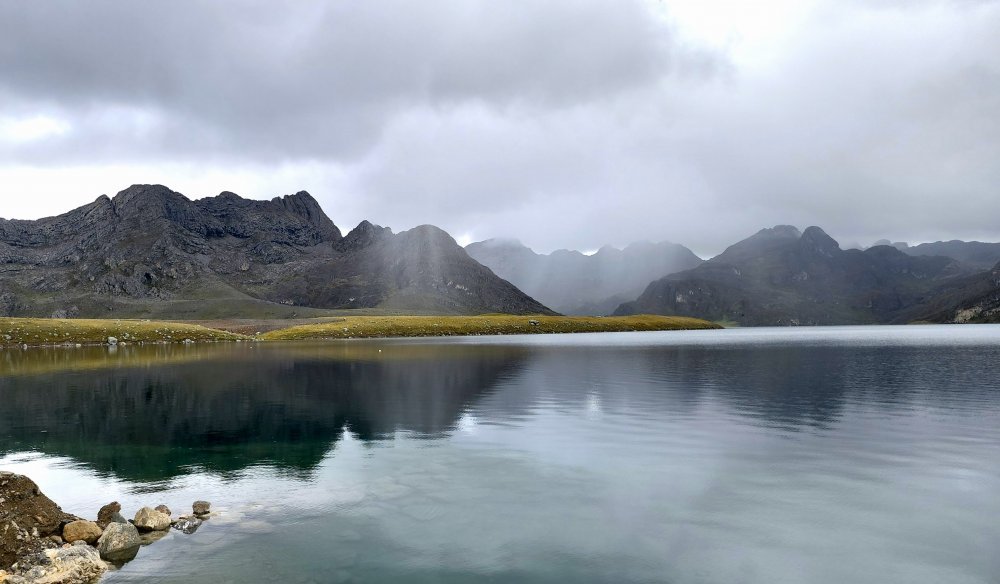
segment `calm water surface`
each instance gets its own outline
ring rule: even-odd
[[[67,511],[93,518],[102,504],[118,499],[129,515],[146,503],[184,510],[195,499],[209,499],[220,513],[192,536],[173,531],[105,582],[531,582],[804,583],[1000,583],[1000,326],[959,327],[859,327],[372,341],[309,344],[45,349],[0,352],[0,468],[28,474]]]

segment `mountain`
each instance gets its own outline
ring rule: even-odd
[[[966,271],[956,260],[945,257],[910,256],[891,246],[878,246],[863,250],[842,250],[837,242],[818,227],[810,227],[803,232],[791,226],[777,226],[758,233],[728,248],[721,254],[693,269],[669,275],[651,283],[637,299],[619,306],[615,314],[658,313],[696,316],[713,320],[738,322],[743,325],[811,325],[882,323],[894,321],[948,282],[959,280]]]
[[[465,250],[473,258],[548,306],[566,314],[608,314],[624,301],[636,297],[650,281],[671,273],[696,267],[703,261],[686,247],[671,243],[634,243],[621,250],[606,245],[590,257],[577,251],[559,250],[548,255],[539,254],[515,240],[493,239],[468,245]]]
[[[1000,243],[987,243],[975,241],[968,241],[952,240],[921,244],[914,246],[904,246],[899,249],[909,255],[918,256],[922,255],[929,256],[944,256],[953,258],[975,270],[984,271],[993,268],[1000,260]]]
[[[311,195],[301,192],[267,201],[247,200],[229,192],[194,201],[161,185],[134,185],[110,198],[106,196],[63,215],[33,221],[0,220],[0,315],[70,316],[203,317],[322,314],[312,309],[370,308],[453,313],[547,313],[551,311],[469,257],[447,233],[428,224],[398,234],[365,221],[344,236]]]
[[[900,322],[909,322],[913,321],[943,323],[1000,323],[1000,261],[990,269],[950,280],[940,284],[918,303],[902,312],[896,320]]]

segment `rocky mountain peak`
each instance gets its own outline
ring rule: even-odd
[[[280,204],[287,211],[304,218],[318,229],[326,240],[338,240],[342,237],[340,231],[325,213],[316,199],[306,191],[300,191],[295,194],[273,199],[273,202]]]
[[[781,238],[790,239],[799,239],[802,235],[802,234],[797,227],[790,225],[776,225],[775,227],[762,229],[752,237],[756,238],[777,239]]]
[[[805,230],[800,238],[800,243],[803,249],[828,257],[832,257],[835,254],[841,251],[839,244],[819,227],[811,226]]]
[[[341,251],[353,251],[365,248],[377,242],[383,238],[392,235],[392,230],[387,227],[382,227],[372,223],[367,220],[363,220],[336,244],[336,248]]]

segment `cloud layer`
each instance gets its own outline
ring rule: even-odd
[[[137,182],[163,182],[195,198],[230,189],[257,198],[310,189],[341,227],[366,218],[398,228],[433,222],[462,237],[514,236],[543,251],[561,247],[588,249],[640,239],[672,239],[709,254],[767,224],[819,224],[846,243],[888,238],[917,241],[956,237],[1000,240],[1000,211],[1000,2],[763,2],[775,15],[758,19],[737,4],[706,0],[713,12],[695,12],[693,1],[604,0],[399,2],[224,3],[187,1],[164,3],[87,2],[7,3],[0,5],[0,216],[29,217],[56,213]]]

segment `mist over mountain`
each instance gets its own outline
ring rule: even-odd
[[[306,191],[268,201],[246,200],[230,192],[194,201],[161,185],[134,185],[112,197],[103,196],[90,204],[58,216],[35,221],[0,220],[0,315],[67,316],[149,316],[198,317],[312,314],[311,308],[372,308],[453,313],[541,313],[549,310],[469,257],[447,233],[428,224],[398,234],[365,221],[345,236]]]
[[[811,325],[907,322],[920,319],[923,310],[939,300],[944,303],[943,291],[959,286],[973,269],[952,258],[940,256],[909,255],[890,245],[882,245],[863,250],[844,250],[819,227],[811,227],[802,232],[791,226],[775,226],[737,243],[696,268],[667,276],[651,283],[635,301],[622,304],[615,314],[656,313],[686,315],[750,325]],[[960,293],[953,291],[954,302]]]
[[[560,312],[568,314],[609,314],[621,303],[638,295],[650,281],[675,272],[693,268],[704,261],[683,245],[667,242],[655,243],[643,242],[631,244],[622,250],[606,245],[590,256],[577,251],[559,250],[549,254],[538,254],[517,240],[493,239],[467,245],[466,252],[472,257],[541,302]]]
[[[975,241],[968,241],[953,240],[919,244],[915,246],[902,245],[899,249],[905,253],[915,256],[921,255],[930,256],[946,256],[957,260],[972,269],[985,270],[990,269],[1000,261],[1000,243],[990,243]]]

